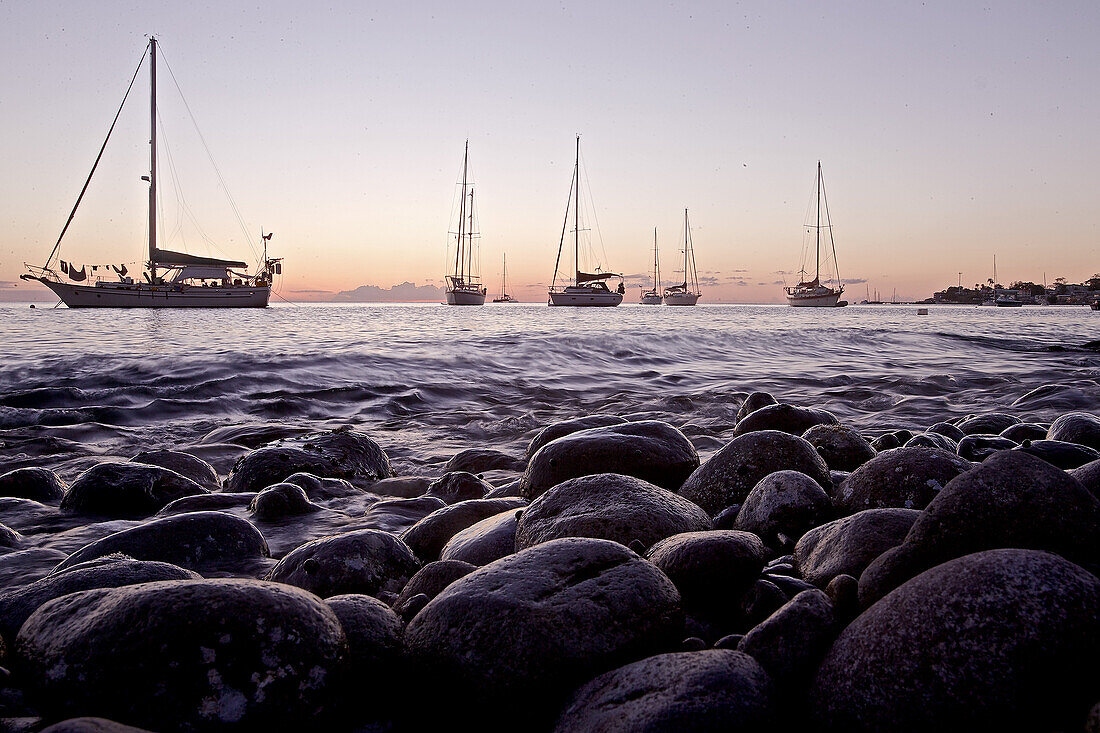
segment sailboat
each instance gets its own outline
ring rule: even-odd
[[[640,298],[640,304],[645,305],[660,305],[662,301],[660,286],[659,255],[657,237],[657,229],[655,226],[654,231],[654,271],[653,286],[650,290],[642,292]]]
[[[504,256],[501,290],[501,296],[493,299],[492,303],[513,303],[518,302],[514,297],[507,293],[506,280],[507,272],[506,253]]]
[[[559,306],[604,307],[617,306],[622,302],[625,289],[620,273],[603,272],[597,267],[595,273],[581,272],[579,240],[580,229],[579,218],[579,159],[580,135],[576,139],[576,157],[570,192],[570,201],[567,205],[552,284],[548,292],[548,305]],[[574,223],[574,276],[572,284],[557,285],[559,268],[569,216],[570,207],[572,207]],[[616,291],[612,292],[604,281],[613,277],[620,277],[620,283]]]
[[[157,39],[150,37],[148,46],[135,72],[135,79],[145,58],[149,58],[151,101],[150,130],[150,167],[148,176],[141,177],[148,182],[148,259],[145,263],[144,280],[129,276],[124,263],[121,267],[111,266],[119,280],[105,280],[98,277],[89,284],[73,284],[87,281],[90,276],[84,266],[77,267],[58,259],[60,272],[51,266],[59,253],[61,243],[77,211],[99,163],[129,93],[128,89],[90,173],[66,223],[45,264],[41,268],[26,263],[27,271],[20,279],[37,281],[49,288],[70,308],[95,307],[143,307],[162,308],[185,307],[267,307],[273,276],[282,273],[281,260],[267,257],[267,244],[272,234],[262,234],[263,257],[256,274],[248,275],[246,262],[193,255],[158,249],[157,190]]]
[[[832,250],[834,267],[836,263],[835,245],[824,187],[820,161],[817,168],[816,191],[817,189],[816,225],[811,225],[816,231],[816,242],[815,277],[811,280],[806,280],[805,262],[799,275],[803,278],[796,286],[784,287],[789,305],[796,307],[835,307],[847,305],[846,301],[838,300],[845,289],[837,271],[836,288],[822,284],[820,277],[821,253],[821,233],[823,228],[829,231],[829,243]],[[826,224],[822,226],[822,207],[823,201]]]
[[[456,235],[455,263],[453,273],[446,276],[446,300],[448,305],[484,305],[487,291],[474,271],[477,261],[475,250],[475,238],[479,235],[475,232],[474,201],[474,191],[472,186],[468,184],[468,139],[465,148],[461,188],[462,192],[460,201],[457,232],[450,232]]]
[[[685,209],[684,229],[685,233],[684,246],[684,283],[666,288],[664,292],[664,303],[668,305],[695,306],[701,296],[696,269],[689,223],[688,218],[688,209]]]

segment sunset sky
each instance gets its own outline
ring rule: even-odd
[[[467,137],[480,217],[482,275],[495,295],[503,252],[507,252],[511,290],[523,300],[543,300],[553,269],[578,135],[608,269],[635,275],[650,270],[653,226],[660,230],[664,271],[671,279],[684,207],[690,212],[705,302],[779,302],[781,282],[798,269],[816,164],[821,159],[829,194],[839,263],[852,301],[877,288],[884,298],[920,299],[949,284],[985,282],[996,254],[999,281],[1064,277],[1076,283],[1100,270],[1098,212],[1100,3],[1082,2],[427,3],[0,2],[0,297],[9,299],[38,285],[12,287],[26,262],[43,263],[69,213],[151,33],[160,39],[162,247],[251,260],[261,227],[274,233],[271,250],[286,261],[280,292],[289,299],[321,299],[362,285],[442,284],[453,199]],[[62,258],[78,263],[139,262],[144,252],[149,78],[143,68],[96,177],[62,248]],[[174,74],[253,242],[245,239],[173,82]]]

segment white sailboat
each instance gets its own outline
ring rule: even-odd
[[[594,273],[581,272],[579,238],[581,229],[579,219],[579,134],[576,139],[576,157],[570,193],[570,201],[567,206],[552,283],[548,293],[548,304],[555,306],[600,307],[618,306],[622,302],[625,288],[620,274],[609,272],[603,272],[597,267]],[[557,280],[569,217],[570,206],[573,212],[574,254],[574,276],[572,284],[558,285]],[[604,281],[613,277],[620,277],[620,282],[616,291],[611,291]]]
[[[187,307],[267,307],[273,276],[281,273],[281,259],[267,258],[267,243],[271,235],[263,235],[263,256],[257,274],[249,275],[246,262],[199,256],[158,249],[157,192],[157,40],[152,37],[138,67],[149,57],[151,100],[150,131],[150,173],[141,179],[148,181],[148,259],[145,263],[144,281],[128,276],[125,265],[112,268],[118,276],[118,281],[99,279],[89,284],[74,284],[87,281],[90,276],[83,265],[78,269],[59,259],[60,272],[51,266],[59,253],[61,243],[76,213],[98,165],[129,93],[129,88],[90,173],[67,221],[45,264],[41,267],[26,264],[29,272],[20,276],[24,280],[38,281],[50,289],[70,308],[97,307],[143,307],[162,308]]]
[[[663,298],[666,305],[689,306],[695,306],[701,296],[694,257],[693,246],[688,218],[688,209],[685,209],[684,229],[685,233],[684,248],[684,280],[682,284],[672,286],[665,289]]]
[[[476,252],[475,240],[479,235],[475,230],[474,203],[474,191],[472,186],[468,184],[468,139],[465,148],[457,231],[452,232],[456,237],[455,263],[453,273],[446,276],[446,299],[448,305],[483,305],[488,291],[482,284],[479,276],[475,273],[478,263]]]
[[[492,303],[514,303],[518,302],[513,296],[507,293],[506,279],[507,275],[506,253],[504,253],[503,270],[502,276],[501,293],[500,297],[493,299]]]
[[[650,290],[642,292],[640,298],[640,304],[645,305],[660,305],[662,301],[660,286],[659,255],[657,237],[657,229],[655,226],[654,231],[654,255],[653,286]]]
[[[795,286],[784,287],[789,305],[796,307],[835,307],[847,305],[847,301],[839,300],[844,291],[843,284],[837,271],[835,281],[838,286],[832,287],[821,283],[821,233],[823,228],[828,230],[833,263],[836,268],[835,245],[823,181],[820,161],[818,161],[816,182],[817,194],[816,224],[809,226],[816,231],[815,254],[815,277],[811,280],[806,280],[805,261],[800,271],[800,282]],[[822,226],[822,207],[823,201],[826,224]]]

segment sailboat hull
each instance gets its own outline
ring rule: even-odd
[[[694,293],[666,293],[663,300],[665,305],[674,306],[695,306],[702,295]]]
[[[463,290],[451,290],[446,293],[446,300],[448,305],[464,305],[477,306],[484,305],[486,296],[485,292],[479,292]]]
[[[269,304],[270,286],[251,286],[209,287],[133,284],[110,284],[99,286],[74,285],[42,278],[41,282],[49,288],[70,308],[263,308]]]
[[[549,293],[549,304],[553,306],[596,307],[611,307],[618,306],[623,301],[623,295],[615,292],[593,290],[585,292],[573,292],[561,291]]]
[[[662,299],[660,295],[653,293],[642,294],[640,301],[640,304],[645,305],[662,305]]]
[[[818,295],[787,295],[788,304],[793,307],[840,307],[840,292],[833,292],[828,294]]]

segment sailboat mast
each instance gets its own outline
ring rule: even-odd
[[[462,275],[464,235],[467,182],[468,146],[468,138],[465,145],[462,184],[462,190],[460,202],[459,223],[459,229],[457,235],[456,257],[454,277],[457,279]]]
[[[574,176],[574,191],[575,257],[575,279],[574,284],[579,286],[579,277],[580,273],[579,264],[579,134],[576,137],[576,152]]]
[[[815,283],[820,283],[820,242],[821,220],[821,165],[819,160],[817,175],[817,216],[816,239]]]
[[[157,244],[156,205],[157,148],[156,135],[157,99],[156,80],[157,60],[156,56],[157,44],[155,37],[150,37],[151,98],[150,113],[150,164],[149,187],[148,219],[149,263],[151,281],[155,282],[157,277],[155,255]]]
[[[684,247],[684,287],[686,293],[689,277],[688,264],[689,242],[688,217],[688,209],[685,207],[685,219],[684,230],[685,234]]]
[[[660,288],[659,263],[657,232],[657,226],[654,229],[654,292],[658,292]]]

